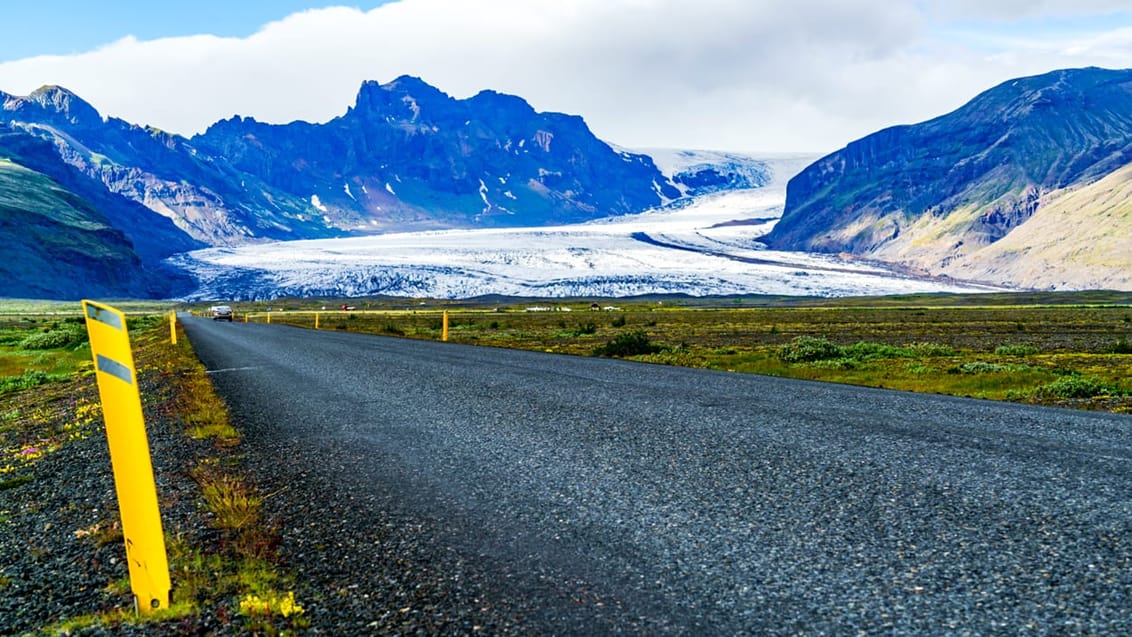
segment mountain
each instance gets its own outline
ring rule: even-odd
[[[663,175],[673,183],[683,197],[694,197],[733,190],[760,188],[768,185],[774,176],[768,160],[753,160],[751,155],[714,151],[679,149],[645,149],[640,152],[651,157]]]
[[[927,273],[1039,288],[1132,287],[1132,255],[1127,203],[1111,196],[1109,188],[1123,188],[1132,159],[1132,72],[1086,68],[1060,71],[1008,81],[981,94],[956,111],[917,125],[892,127],[858,140],[812,164],[789,182],[784,215],[763,241],[771,248],[852,254],[906,266]]]
[[[62,86],[45,86],[24,97],[0,93],[0,157],[28,171],[7,171],[29,198],[62,196],[86,213],[98,212],[92,226],[113,228],[106,247],[146,271],[144,286],[133,280],[137,295],[162,295],[184,287],[184,277],[167,270],[166,257],[206,246],[232,246],[267,241],[331,238],[380,232],[428,229],[527,226],[572,223],[647,210],[697,194],[758,185],[766,166],[741,156],[705,158],[673,175],[662,174],[650,156],[614,148],[595,137],[579,116],[537,112],[521,98],[486,90],[468,99],[454,99],[419,79],[403,76],[387,84],[363,82],[354,105],[327,123],[265,124],[243,116],[221,121],[191,139],[102,115],[90,104]],[[68,281],[58,277],[58,269],[46,268],[30,288],[48,296],[71,295],[76,287],[74,269]],[[91,281],[97,289],[118,289],[92,274]],[[18,233],[18,224],[8,223],[5,234]],[[22,237],[3,237],[7,243],[24,242]],[[87,234],[82,244],[105,235]],[[167,279],[155,287],[153,274]]]
[[[419,79],[403,76],[387,84],[363,82],[354,105],[343,115],[325,123],[265,124],[243,116],[221,121],[191,139],[100,115],[94,107],[63,87],[45,86],[24,97],[1,94],[0,124],[51,142],[60,158],[107,191],[130,199],[172,222],[181,234],[208,245],[237,245],[256,241],[335,237],[368,232],[424,228],[523,226],[574,222],[645,210],[682,196],[681,190],[662,174],[649,156],[615,149],[595,137],[579,116],[537,112],[521,98],[486,90],[468,99],[454,99]],[[170,246],[164,235],[151,243],[158,247]],[[730,185],[725,181],[708,185],[720,190]],[[139,250],[147,250],[145,237],[139,237]]]
[[[103,119],[92,106],[63,87],[45,86],[22,98],[1,93],[0,123],[7,123],[11,128],[50,141],[59,157],[111,193],[126,197],[173,223],[180,233],[206,245],[233,245],[257,239],[286,239],[341,235],[321,222],[310,220],[310,205],[264,189],[253,175],[239,174],[223,161],[199,153],[185,138],[148,127],[141,127],[116,118]],[[166,245],[166,235],[146,236],[139,243],[139,250]]]
[[[486,90],[466,100],[454,99],[419,79],[403,76],[387,84],[364,82],[354,105],[343,115],[324,124],[267,125],[243,117],[221,121],[190,141],[195,147],[215,158],[223,157],[235,170],[260,177],[269,188],[309,202],[329,224],[344,229],[385,230],[412,227],[485,227],[568,223],[643,210],[680,196],[647,156],[617,151],[594,136],[579,116],[537,112],[521,98]]]
[[[120,231],[129,239],[134,250],[145,263],[155,265],[170,255],[203,247],[204,243],[192,239],[174,225],[172,221],[155,213],[142,204],[108,190],[102,181],[83,172],[60,157],[56,145],[42,138],[26,133],[17,128],[0,127],[0,154],[13,162],[49,177],[55,186],[68,191],[98,210],[112,226]],[[33,186],[38,182],[30,182],[27,186]]]

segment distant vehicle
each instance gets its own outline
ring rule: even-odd
[[[230,322],[233,320],[233,311],[231,307],[226,305],[218,305],[210,308],[210,312],[213,320],[226,320]]]

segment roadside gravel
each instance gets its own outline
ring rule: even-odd
[[[19,465],[3,478],[16,481],[0,491],[0,635],[55,634],[50,628],[65,620],[133,607],[108,448],[101,416],[88,417],[79,407],[98,403],[93,377],[72,383],[45,386],[14,412],[39,416],[28,420],[26,449],[49,448],[40,458]],[[197,460],[212,452],[210,443],[191,440],[176,426],[167,413],[168,388],[158,382],[154,374],[142,373],[139,380],[145,400],[143,404],[164,530],[200,547],[215,539],[199,506],[198,490],[187,473]],[[94,635],[239,634],[240,626],[207,613],[188,622],[84,628],[69,634]],[[66,437],[57,436],[62,427],[68,428]]]

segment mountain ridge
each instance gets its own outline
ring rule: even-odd
[[[464,100],[455,99],[415,77],[402,76],[387,84],[363,82],[354,104],[346,113],[323,124],[275,125],[225,119],[190,140],[210,155],[227,157],[238,170],[261,174],[268,185],[296,196],[315,197],[328,215],[341,215],[340,225],[349,228],[400,229],[432,219],[432,227],[480,227],[574,222],[647,209],[660,203],[663,195],[680,196],[645,156],[618,154],[591,133],[581,117],[571,115],[536,112],[524,99],[486,90]],[[318,159],[299,168],[281,158],[310,155]],[[343,160],[326,161],[332,155]]]
[[[1044,205],[1068,189],[1084,187],[1132,163],[1132,70],[1115,71],[1085,67],[1007,81],[979,95],[955,111],[919,124],[886,128],[822,158],[796,176],[788,186],[786,207],[780,223],[762,240],[771,248],[857,255],[891,262],[936,275],[989,277],[988,282],[1012,284],[978,261],[992,253],[982,251],[1024,226]],[[1086,286],[1093,282],[1083,261],[1070,279]],[[1054,284],[1037,277],[1022,277],[1041,288]],[[1073,233],[1072,225],[1060,231]],[[1125,256],[1132,269],[1132,255]]]
[[[563,226],[685,205],[702,195],[782,183],[765,162],[741,154],[685,151],[635,152],[596,138],[581,116],[537,111],[522,98],[488,89],[459,100],[417,77],[403,75],[385,84],[366,80],[342,115],[321,123],[268,124],[239,114],[217,122],[191,139],[106,116],[65,87],[46,85],[24,97],[0,93],[0,155],[31,172],[8,171],[7,187],[35,200],[41,190],[109,226],[110,234],[78,233],[64,222],[62,230],[78,244],[103,236],[114,259],[142,272],[137,279],[110,282],[143,295],[165,294],[184,285],[164,259],[203,246],[225,247],[299,239],[334,239],[368,234],[428,230]],[[841,254],[935,277],[1038,288],[1132,287],[1132,243],[1125,200],[1132,163],[1132,70],[1065,69],[1007,81],[980,94],[958,109],[922,123],[885,128],[807,164],[786,185],[781,219],[765,215],[735,222],[759,228],[759,239],[771,249]],[[49,267],[35,288],[73,294],[70,282]]]
[[[354,104],[340,116],[324,123],[267,124],[239,115],[214,123],[204,133],[188,138],[100,114],[95,107],[65,87],[46,85],[23,97],[0,92],[0,131],[8,131],[8,141],[29,152],[13,152],[13,161],[48,176],[104,214],[110,225],[123,233],[146,269],[158,272],[167,256],[205,246],[231,246],[268,241],[332,238],[392,231],[575,223],[613,215],[640,212],[685,196],[645,155],[615,149],[592,134],[581,116],[538,112],[520,97],[487,89],[460,101],[416,77],[402,76],[386,84],[362,82]],[[705,172],[704,191],[738,187],[744,178],[722,180]],[[697,180],[696,169],[689,169],[681,178]],[[758,174],[757,166],[736,171]],[[69,282],[59,281],[60,289],[70,290]]]

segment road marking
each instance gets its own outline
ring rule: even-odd
[[[206,370],[205,373],[209,374],[231,372],[236,371],[240,371],[255,370],[262,369],[262,366],[250,366],[246,367],[228,368],[213,370]]]

